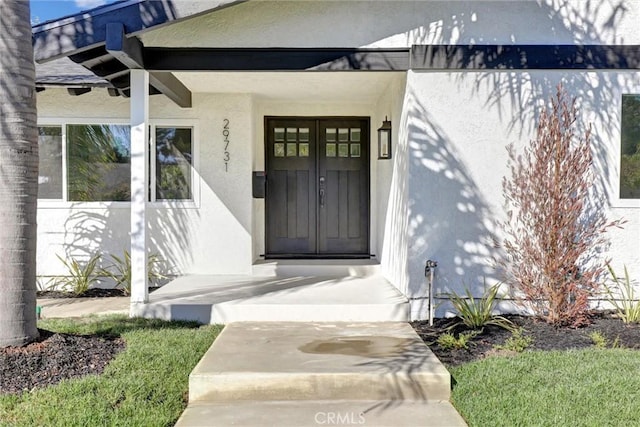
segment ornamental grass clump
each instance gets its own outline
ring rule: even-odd
[[[78,260],[73,258],[66,260],[58,255],[56,255],[63,264],[67,271],[67,275],[60,278],[54,282],[56,287],[60,287],[65,290],[68,290],[77,296],[81,295],[90,289],[99,279],[98,269],[97,265],[101,258],[101,254],[97,253],[89,258],[86,262],[82,264]]]
[[[480,329],[485,326],[492,325],[501,327],[508,330],[512,330],[513,324],[509,320],[502,316],[494,314],[495,307],[500,283],[486,289],[481,298],[475,298],[469,288],[465,287],[465,295],[460,295],[455,292],[452,292],[446,295],[457,312],[462,324],[471,329]]]
[[[613,305],[616,314],[625,324],[634,323],[640,323],[640,302],[635,292],[634,285],[631,280],[626,265],[624,268],[624,278],[619,278],[610,264],[606,264],[613,284],[604,286],[607,301]]]
[[[566,92],[559,86],[555,97],[551,99],[551,107],[541,111],[535,137],[521,154],[517,154],[513,145],[508,146],[510,177],[503,178],[503,190],[507,207],[507,219],[501,224],[506,234],[503,246],[505,256],[501,263],[508,283],[519,300],[536,315],[554,325],[577,326],[588,322],[589,298],[598,294],[606,267],[598,255],[609,244],[604,234],[608,228],[621,226],[622,220],[607,221],[603,207],[605,199],[596,185],[591,146],[591,127],[578,133],[576,100],[568,101]]]

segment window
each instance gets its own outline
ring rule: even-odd
[[[130,185],[131,171],[130,126],[125,124],[75,124],[43,125],[39,126],[40,169],[38,195],[39,199],[51,199],[75,202],[130,202],[131,194]],[[159,125],[151,127],[150,132],[153,141],[150,145],[150,172],[149,180],[151,201],[161,201],[172,200],[182,201],[193,200],[193,128],[184,126],[173,127]]]
[[[640,199],[640,95],[623,95],[622,99],[621,132],[621,158],[620,199]]]
[[[130,127],[125,125],[74,125],[67,125],[67,167],[68,201],[130,201]]]
[[[155,130],[155,174],[156,178],[155,189],[155,200],[192,200],[191,168],[192,164],[192,128],[164,127],[157,126]]]
[[[63,198],[62,163],[62,128],[59,126],[43,126],[38,128],[39,165],[38,188],[38,199],[55,199],[60,200]]]

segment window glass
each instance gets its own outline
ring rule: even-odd
[[[192,128],[156,127],[156,200],[192,200],[191,168],[192,162]]]
[[[62,199],[62,130],[61,126],[42,126],[38,128],[39,165],[38,186],[38,199]]]
[[[640,95],[623,95],[622,100],[622,116],[621,120],[622,124],[621,135],[621,159],[620,198],[626,199],[640,199]]]
[[[69,201],[130,201],[130,127],[126,125],[67,125],[67,163],[68,197]]]

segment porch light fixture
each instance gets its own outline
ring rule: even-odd
[[[382,125],[378,130],[378,159],[391,159],[391,142],[392,138],[391,133],[391,122],[388,120],[386,115]]]

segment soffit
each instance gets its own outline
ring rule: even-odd
[[[384,92],[392,80],[398,75],[405,73],[385,72],[354,73],[350,72],[218,72],[213,73],[201,72],[175,72],[175,76],[194,93],[236,93],[251,94],[266,100],[294,102],[305,102],[375,103]]]

